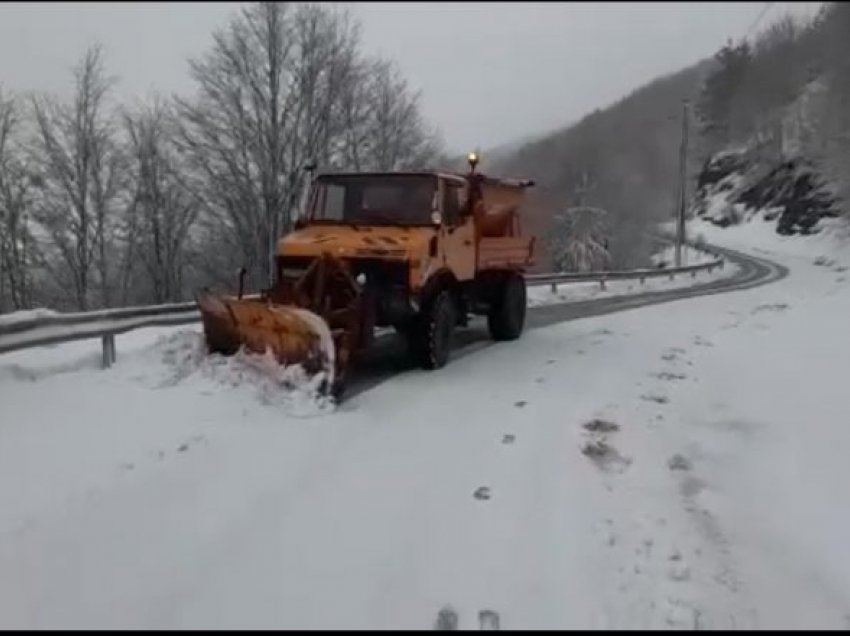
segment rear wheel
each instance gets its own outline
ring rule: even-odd
[[[409,333],[409,339],[412,351],[419,365],[426,369],[440,369],[449,361],[456,318],[454,304],[451,294],[448,290],[443,290],[436,295],[433,300],[423,307],[412,328]]]
[[[488,314],[488,326],[492,339],[499,341],[509,341],[519,338],[524,328],[527,302],[525,281],[521,275],[512,272],[500,286],[493,304]]]

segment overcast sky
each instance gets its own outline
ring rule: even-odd
[[[425,115],[442,130],[451,151],[463,152],[473,147],[487,148],[562,126],[598,107],[602,107],[657,76],[677,70],[713,53],[729,38],[741,39],[770,3],[761,27],[785,12],[809,15],[822,3],[691,2],[627,3],[375,3],[345,3],[362,19],[364,48],[396,60],[413,86],[421,90]],[[186,60],[207,48],[213,28],[223,25],[240,3],[0,3],[0,84],[7,89],[63,91],[69,86],[69,70],[90,41],[97,40],[104,44],[109,70],[120,77],[120,96],[144,96],[148,90],[191,92]]]

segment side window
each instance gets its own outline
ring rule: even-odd
[[[460,222],[460,218],[462,191],[462,186],[448,181],[444,181],[444,191],[443,212],[446,222],[450,225],[455,225]]]
[[[345,188],[337,184],[328,183],[323,187],[319,202],[320,218],[326,220],[342,220],[344,207]]]

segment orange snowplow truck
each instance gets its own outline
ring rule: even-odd
[[[230,297],[203,292],[198,298],[209,350],[231,355],[243,347],[258,354],[271,351],[282,364],[301,364],[309,374],[325,373],[325,386],[339,397],[352,358],[370,346],[376,327],[393,327],[406,339],[418,365],[429,370],[443,367],[449,359],[454,328],[467,325],[470,315],[486,315],[491,336],[498,341],[519,338],[525,323],[526,295],[524,272],[533,265],[534,238],[522,236],[519,212],[526,190],[533,181],[491,178],[476,172],[477,155],[469,155],[470,173],[419,172],[322,174],[313,179],[306,202],[293,231],[279,240],[276,253],[277,273],[273,287],[252,298],[242,296]]]

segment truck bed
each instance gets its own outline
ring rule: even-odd
[[[523,269],[533,265],[532,253],[533,243],[533,238],[527,237],[483,237],[479,240],[478,251],[478,270],[499,269],[509,268],[514,269]]]

